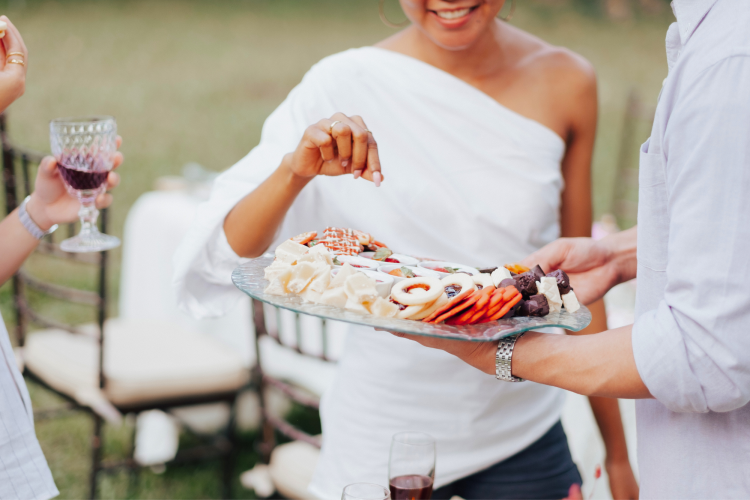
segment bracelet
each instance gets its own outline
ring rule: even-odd
[[[525,379],[513,376],[511,371],[512,365],[512,355],[514,348],[516,342],[525,332],[518,335],[505,338],[500,340],[496,354],[496,379],[509,382],[521,382]]]
[[[54,232],[58,228],[57,224],[53,225],[48,231],[44,231],[35,223],[26,210],[26,205],[31,196],[27,196],[19,207],[19,210],[18,214],[20,221],[24,227],[32,236],[38,240],[40,240],[45,236]]]

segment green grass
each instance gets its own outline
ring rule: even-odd
[[[30,51],[27,92],[8,112],[11,136],[19,143],[40,150],[48,150],[48,121],[54,117],[87,114],[111,114],[117,117],[126,160],[113,209],[111,233],[120,235],[129,206],[161,176],[179,174],[183,164],[195,161],[214,171],[226,169],[257,144],[263,121],[316,60],[347,48],[372,44],[394,32],[378,21],[377,0],[363,0],[85,1],[59,1],[17,0],[3,4],[4,11],[20,29]],[[591,1],[519,0],[513,23],[553,43],[569,47],[591,60],[599,75],[600,123],[594,159],[594,205],[597,216],[611,209],[624,108],[628,93],[635,88],[642,94],[648,106],[653,106],[666,71],[663,41],[671,16],[643,17],[621,24],[599,19]],[[63,498],[83,498],[88,488],[90,418],[82,414],[37,423],[38,433]],[[203,465],[170,467],[163,476],[144,471],[136,494],[137,498],[211,498],[219,496],[217,462]],[[129,449],[131,426],[107,430],[107,455],[122,458]],[[127,476],[113,475],[102,481],[101,494],[109,499],[127,496]],[[35,262],[35,271],[61,277],[70,284],[89,281],[93,277],[68,268],[62,277],[60,269]],[[91,313],[46,301],[48,312],[68,320],[91,321]],[[32,397],[37,408],[57,404],[54,396],[32,385]],[[243,436],[242,468],[249,468],[256,458],[251,445],[252,435]],[[8,325],[11,319],[9,286],[0,287],[0,309]],[[117,289],[118,252],[114,252],[112,288]],[[393,0],[388,0],[389,16],[401,19]],[[649,134],[644,125],[637,134],[639,142]]]

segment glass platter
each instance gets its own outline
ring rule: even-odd
[[[380,317],[362,314],[336,307],[306,302],[296,295],[281,296],[263,293],[269,282],[264,278],[264,269],[273,262],[273,256],[264,256],[249,261],[236,268],[232,274],[232,281],[241,290],[252,298],[271,305],[296,312],[329,320],[341,321],[386,330],[411,334],[483,342],[491,341],[530,330],[552,327],[559,327],[573,331],[580,331],[590,323],[591,315],[588,309],[583,306],[574,313],[562,312],[550,314],[542,318],[523,317],[506,319],[491,323],[467,326],[458,326],[424,323],[419,321]]]

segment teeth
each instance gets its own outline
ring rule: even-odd
[[[438,16],[444,19],[455,19],[460,18],[468,14],[471,10],[471,8],[464,8],[466,9],[447,11],[438,11],[436,12]]]

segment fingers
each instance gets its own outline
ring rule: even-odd
[[[360,116],[354,115],[350,118],[354,126],[353,138],[354,144],[353,150],[352,167],[353,174],[355,179],[358,178],[367,167],[367,149],[369,132],[364,121]]]
[[[331,129],[331,134],[336,143],[338,151],[338,156],[342,167],[348,168],[351,160],[352,152],[352,130],[349,124],[343,121],[338,120],[334,120],[334,122],[338,122]]]
[[[110,172],[107,177],[107,189],[108,191],[118,186],[120,182],[120,177],[117,173],[113,172]]]
[[[334,140],[331,134],[331,125],[333,124],[333,120],[324,119],[317,122],[317,131],[313,130],[310,130],[310,136],[319,148],[320,150],[321,156],[324,161],[332,161],[335,157],[334,144]]]
[[[531,254],[521,261],[521,264],[530,268],[539,265],[548,272],[558,269],[565,259],[568,249],[567,240],[563,239],[559,239],[551,243]]]
[[[367,172],[369,172],[375,185],[379,187],[383,179],[381,169],[377,144],[371,132],[368,136],[367,163]]]
[[[120,148],[122,144],[122,137],[118,135],[116,138],[116,145],[117,149],[121,149]]]
[[[52,156],[45,156],[40,163],[38,169],[37,175],[44,177],[52,177],[57,174],[57,166],[56,159]]]
[[[113,170],[119,167],[122,163],[124,159],[124,158],[122,154],[123,153],[117,152],[113,154],[113,165],[112,170]]]
[[[108,193],[103,193],[96,198],[95,203],[97,209],[103,209],[108,207],[112,204],[113,200],[113,196]]]
[[[23,59],[24,63],[27,63],[28,57],[28,52],[20,33],[11,21],[5,16],[0,16],[0,20],[4,21],[8,25],[5,36],[2,40],[3,45],[5,49],[6,55],[14,53],[18,54],[22,54],[22,56],[15,56]],[[9,64],[6,68],[12,71],[19,71],[25,73],[26,69],[26,65],[16,64]]]

